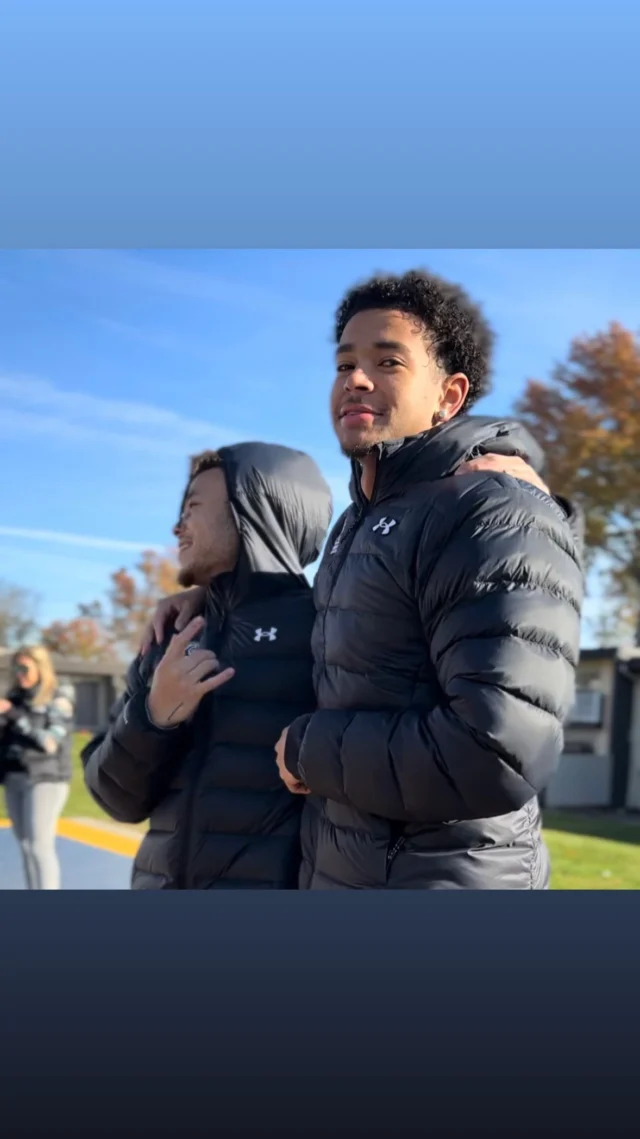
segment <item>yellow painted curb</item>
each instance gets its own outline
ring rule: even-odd
[[[143,837],[137,838],[127,835],[114,833],[99,826],[64,818],[59,820],[57,827],[57,835],[99,849],[131,858],[135,857]],[[9,829],[11,824],[8,819],[0,819],[0,829]]]
[[[73,819],[60,819],[57,828],[58,835],[99,849],[131,858],[135,857],[143,835],[140,839],[118,834],[87,823],[77,821]]]

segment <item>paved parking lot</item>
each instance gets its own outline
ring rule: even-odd
[[[62,874],[62,888],[77,890],[129,890],[132,861],[136,840],[89,822],[74,820],[61,820],[57,842]],[[25,889],[20,853],[9,826],[0,821],[0,890]]]

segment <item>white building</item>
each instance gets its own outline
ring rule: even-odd
[[[565,732],[565,749],[557,772],[544,796],[544,804],[550,808],[612,808],[640,810],[640,650],[603,649],[583,650],[578,670],[576,702]]]

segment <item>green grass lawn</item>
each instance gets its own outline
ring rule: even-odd
[[[83,818],[110,821],[108,817],[95,802],[87,790],[84,783],[80,752],[91,737],[89,733],[76,733],[74,737],[73,754],[73,776],[69,796],[63,812],[63,817],[72,818]],[[6,818],[6,810],[4,796],[0,791],[0,818]],[[145,830],[147,824],[143,824],[140,829]]]
[[[640,820],[631,820],[618,816],[594,813],[545,811],[545,835],[552,861],[552,889],[609,890],[640,889]],[[107,818],[88,793],[84,785],[79,754],[89,736],[77,734],[74,740],[74,771],[70,795],[63,813],[65,817],[80,817],[106,820]],[[0,818],[6,817],[4,797],[0,792]],[[144,823],[140,830],[147,829]]]
[[[545,837],[550,851],[552,864],[552,888],[570,890],[640,890],[640,821],[614,815],[547,811],[545,815]]]

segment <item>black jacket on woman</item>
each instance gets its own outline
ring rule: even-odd
[[[16,688],[6,696],[13,706],[0,719],[0,783],[8,773],[27,773],[33,782],[70,782],[72,774],[71,748],[74,708],[74,693],[70,686],[61,686],[46,706],[33,705],[35,693]]]
[[[214,579],[208,590],[205,631],[200,644],[216,652],[222,667],[234,666],[236,675],[220,689],[204,697],[190,724],[166,731],[153,728],[146,711],[146,697],[153,673],[170,640],[130,666],[125,694],[114,710],[108,732],[90,743],[83,753],[86,784],[97,802],[117,821],[136,823],[150,818],[150,827],[134,863],[133,889],[296,889],[300,862],[300,797],[290,795],[279,778],[273,748],[287,724],[315,707],[310,640],[314,617],[313,593],[302,569],[317,559],[331,519],[331,493],[308,456],[288,449],[248,443],[221,449],[230,502],[241,536],[242,552],[237,572]]]
[[[312,790],[303,821],[302,888],[539,889],[548,885],[549,864],[541,834],[538,798],[556,769],[563,747],[563,723],[573,701],[583,587],[580,521],[568,505],[506,475],[482,472],[452,477],[460,462],[485,452],[518,453],[539,467],[542,456],[531,438],[517,424],[463,417],[415,438],[380,446],[375,488],[369,502],[361,492],[358,465],[353,468],[353,502],[328,539],[315,587],[317,614],[312,640],[318,708],[290,726],[285,765]]]

